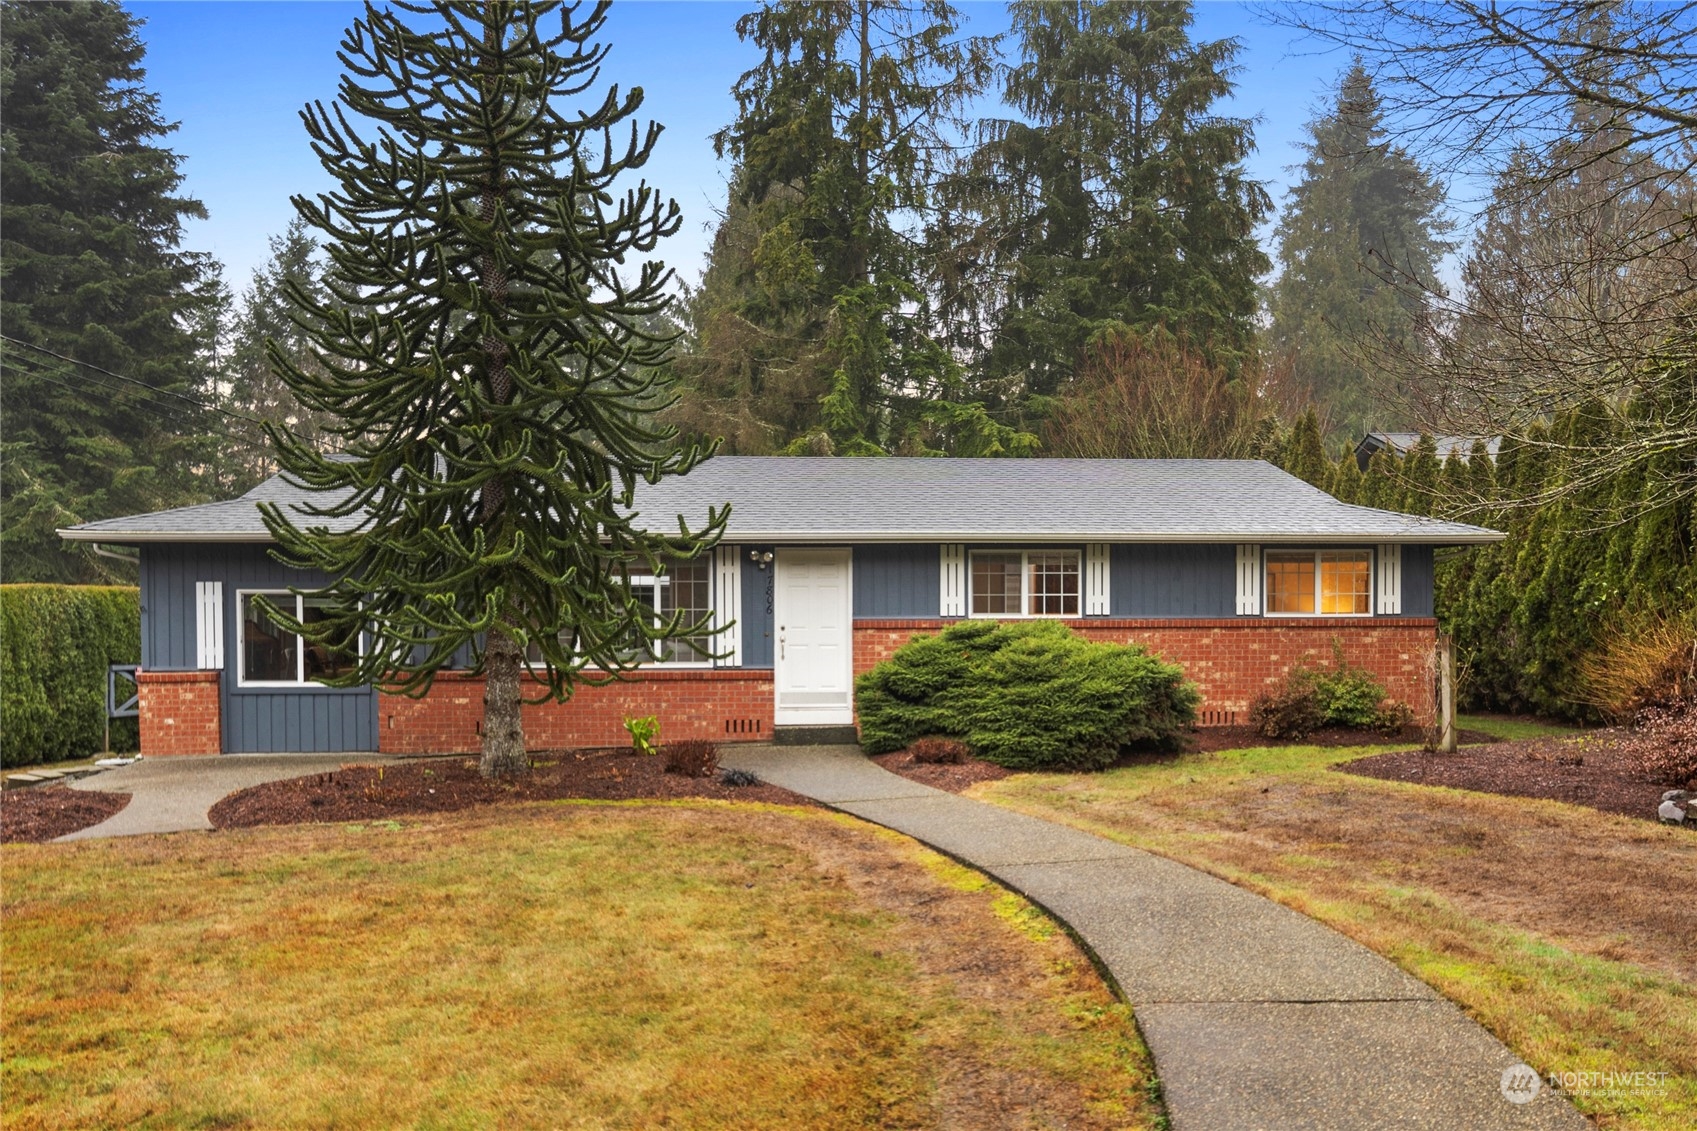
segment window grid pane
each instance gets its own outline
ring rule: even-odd
[[[694,624],[711,614],[711,574],[708,560],[701,558],[693,561],[674,563],[660,587],[660,612],[667,617],[677,614],[684,625]],[[662,661],[681,663],[705,663],[709,661],[712,646],[710,635],[699,635],[664,641],[660,648]]]
[[[1268,553],[1266,564],[1266,609],[1267,613],[1310,614],[1315,613],[1315,556],[1311,553]]]
[[[1370,611],[1371,582],[1370,555],[1367,551],[1342,551],[1338,552],[1321,552],[1320,560],[1321,612],[1328,615],[1364,615]]]
[[[1027,555],[1031,583],[1028,613],[1035,616],[1074,616],[1078,614],[1080,585],[1079,558],[1077,552],[1040,552]]]
[[[1021,554],[973,553],[971,559],[972,612],[976,615],[1016,615],[1020,612],[1021,592]]]

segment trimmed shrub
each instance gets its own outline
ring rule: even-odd
[[[101,751],[104,730],[107,668],[112,663],[140,663],[140,592],[134,587],[40,585],[0,585],[0,764],[9,767],[84,757]],[[136,719],[112,721],[112,749],[131,752],[140,747]]]
[[[970,752],[965,743],[958,740],[944,737],[932,736],[915,740],[906,749],[914,762],[933,764],[962,764]]]
[[[966,620],[951,626],[938,635],[917,635],[885,661],[856,679],[856,705],[862,747],[867,754],[882,754],[905,748],[914,740],[929,735],[961,735],[953,713],[944,701],[946,694],[966,684],[973,662],[997,651],[1014,637],[1002,622]]]
[[[984,622],[964,621],[933,637],[917,638],[857,681],[857,697],[863,746],[869,754],[898,749],[927,734],[963,739],[978,757],[1015,770],[1099,768],[1111,763],[1123,746],[1140,741],[1171,747],[1194,721],[1199,695],[1177,666],[1162,662],[1139,647],[1087,642],[1058,621]]]
[[[664,771],[694,777],[710,777],[717,769],[719,756],[716,744],[709,740],[701,739],[686,739],[665,744],[661,751],[664,757]]]

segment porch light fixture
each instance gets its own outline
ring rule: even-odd
[[[757,569],[764,570],[774,559],[774,553],[771,551],[761,551],[757,549],[752,549],[749,554],[750,560],[756,564]]]

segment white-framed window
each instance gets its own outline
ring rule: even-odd
[[[1003,551],[997,550],[971,551],[969,555],[969,611],[973,617],[1079,617],[1080,611],[1081,573],[1078,550],[1051,550]]]
[[[258,606],[256,598],[263,596],[282,609],[293,607],[295,619],[308,624],[321,620],[331,600],[294,594],[284,591],[238,591],[238,686],[306,686],[348,672],[358,659],[352,652],[310,643],[279,625]]]
[[[637,601],[652,610],[652,624],[657,627],[668,618],[677,615],[681,624],[688,625],[703,621],[712,614],[713,562],[709,556],[703,555],[693,560],[672,562],[662,575],[632,575],[630,579],[632,591]],[[651,662],[662,665],[706,667],[711,665],[714,642],[710,633],[696,636],[679,637],[657,642],[657,654]]]
[[[1372,616],[1372,552],[1368,550],[1268,550],[1265,557],[1265,614],[1271,616]]]

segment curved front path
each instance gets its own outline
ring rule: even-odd
[[[1527,1103],[1510,1103],[1503,1094],[1504,1074],[1520,1063],[1503,1045],[1435,991],[1346,937],[1290,909],[1184,865],[1084,832],[924,786],[882,770],[853,747],[723,747],[722,762],[854,815],[904,833],[987,873],[1061,919],[1097,957],[1133,1009],[1155,1064],[1175,1131],[1306,1129],[1430,1128],[1436,1131],[1591,1127],[1567,1102],[1543,1088]]]
[[[130,804],[107,820],[57,839],[67,841],[213,828],[206,814],[212,806],[229,794],[266,782],[337,770],[346,764],[375,764],[399,759],[368,753],[334,754],[230,755],[150,758],[84,778],[70,785],[75,790],[131,793]]]

